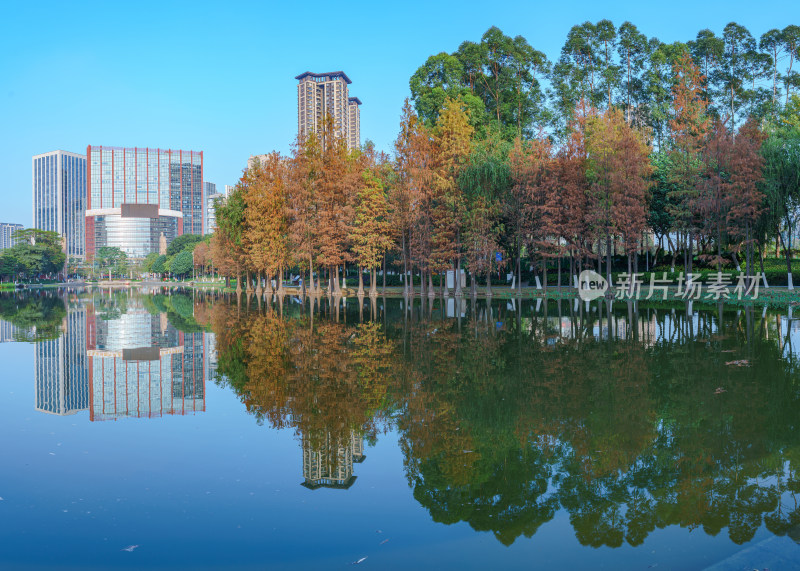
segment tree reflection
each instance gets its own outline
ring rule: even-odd
[[[698,312],[679,306],[637,308],[632,305],[555,303],[536,305],[502,302],[449,306],[427,300],[409,305],[383,301],[380,311],[324,299],[279,307],[271,303],[214,304],[205,311],[218,338],[220,382],[229,384],[255,418],[276,428],[293,427],[303,444],[306,482],[352,483],[352,457],[361,437],[373,442],[382,430],[397,430],[407,478],[415,499],[440,523],[466,522],[478,531],[490,531],[505,545],[534,534],[560,510],[566,510],[578,541],[589,547],[639,545],[656,529],[677,525],[716,535],[725,530],[734,543],[747,543],[763,524],[775,534],[793,533],[800,523],[798,507],[798,390],[794,360],[786,350],[786,321],[781,315],[740,310]]]
[[[44,341],[58,338],[63,332],[62,324],[67,314],[64,300],[51,292],[45,291],[34,294],[0,293],[0,320],[10,323],[13,327],[13,339],[17,341]]]

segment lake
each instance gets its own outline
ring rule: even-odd
[[[0,569],[219,569],[438,568],[773,569],[800,568],[800,379],[798,367],[800,325],[788,309],[755,306],[516,300],[366,298],[273,300],[175,291],[43,292],[0,295],[0,538]]]

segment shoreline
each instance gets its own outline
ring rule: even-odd
[[[787,286],[760,287],[757,298],[745,297],[739,299],[734,296],[716,299],[705,292],[698,298],[690,299],[676,295],[678,286],[669,286],[666,297],[660,287],[649,300],[649,285],[641,288],[639,297],[630,299],[624,297],[618,298],[608,294],[600,299],[622,303],[632,302],[649,304],[666,303],[686,303],[691,301],[693,305],[716,307],[720,304],[737,306],[748,305],[778,305],[787,306],[800,305],[800,287],[790,291]],[[469,288],[465,288],[459,297],[452,289],[444,294],[436,287],[434,295],[424,294],[417,287],[411,295],[405,294],[401,286],[388,286],[377,290],[377,297],[435,299],[469,299],[536,300],[579,300],[576,288],[551,286],[546,289],[533,286],[525,286],[520,289],[507,286],[493,286],[489,296],[484,287],[479,287],[474,296]],[[236,288],[226,288],[222,282],[172,282],[116,280],[100,282],[68,282],[44,284],[26,284],[24,289],[6,288],[0,290],[7,292],[21,292],[33,290],[72,289],[156,289],[181,290],[189,289],[200,292],[212,292],[237,295]],[[359,297],[357,288],[346,287],[338,295],[330,294],[326,288],[316,293],[314,297]],[[298,286],[283,286],[283,296],[301,297],[302,291]],[[245,297],[256,295],[256,289],[248,291],[240,290],[239,294]],[[362,297],[370,299],[369,290],[365,289]],[[267,293],[263,289],[259,294],[263,296]],[[273,289],[271,295],[278,295]],[[306,291],[305,296],[311,295]]]

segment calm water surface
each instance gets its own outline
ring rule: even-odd
[[[800,387],[797,364],[800,328],[787,310],[739,307],[638,306],[597,301],[590,304],[416,299],[412,308],[399,299],[309,303],[293,298],[271,303],[184,294],[125,293],[0,295],[0,569],[186,568],[201,569],[345,568],[353,564],[380,569],[459,568],[753,569],[800,568],[800,436]]]

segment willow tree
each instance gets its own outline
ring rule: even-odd
[[[242,277],[245,270],[245,255],[242,244],[245,210],[244,190],[240,181],[225,201],[218,201],[215,205],[217,228],[212,239],[212,259],[219,272],[226,277],[226,288],[230,285],[229,281],[231,277],[237,277],[237,291],[241,291]],[[248,282],[247,287],[251,287]]]
[[[782,244],[787,266],[787,277],[789,288],[793,290],[792,269],[792,246],[784,242],[781,226],[785,227],[790,236],[795,220],[797,208],[800,204],[800,117],[792,114],[793,108],[790,104],[783,112],[775,123],[768,125],[768,135],[761,147],[761,153],[764,159],[764,180],[763,189],[765,193],[767,210],[766,211],[768,230],[776,239],[776,250],[778,243]],[[800,110],[800,97],[795,96],[791,99],[795,104],[795,113]]]
[[[510,144],[500,138],[499,133],[495,132],[486,139],[475,143],[468,161],[463,170],[459,179],[464,195],[466,205],[464,219],[464,249],[471,278],[472,295],[476,295],[476,279],[478,274],[485,274],[487,282],[486,289],[487,295],[491,295],[491,275],[496,266],[503,263],[502,258],[498,263],[497,256],[501,250],[502,223],[501,214],[501,197],[512,183],[508,159]]]

